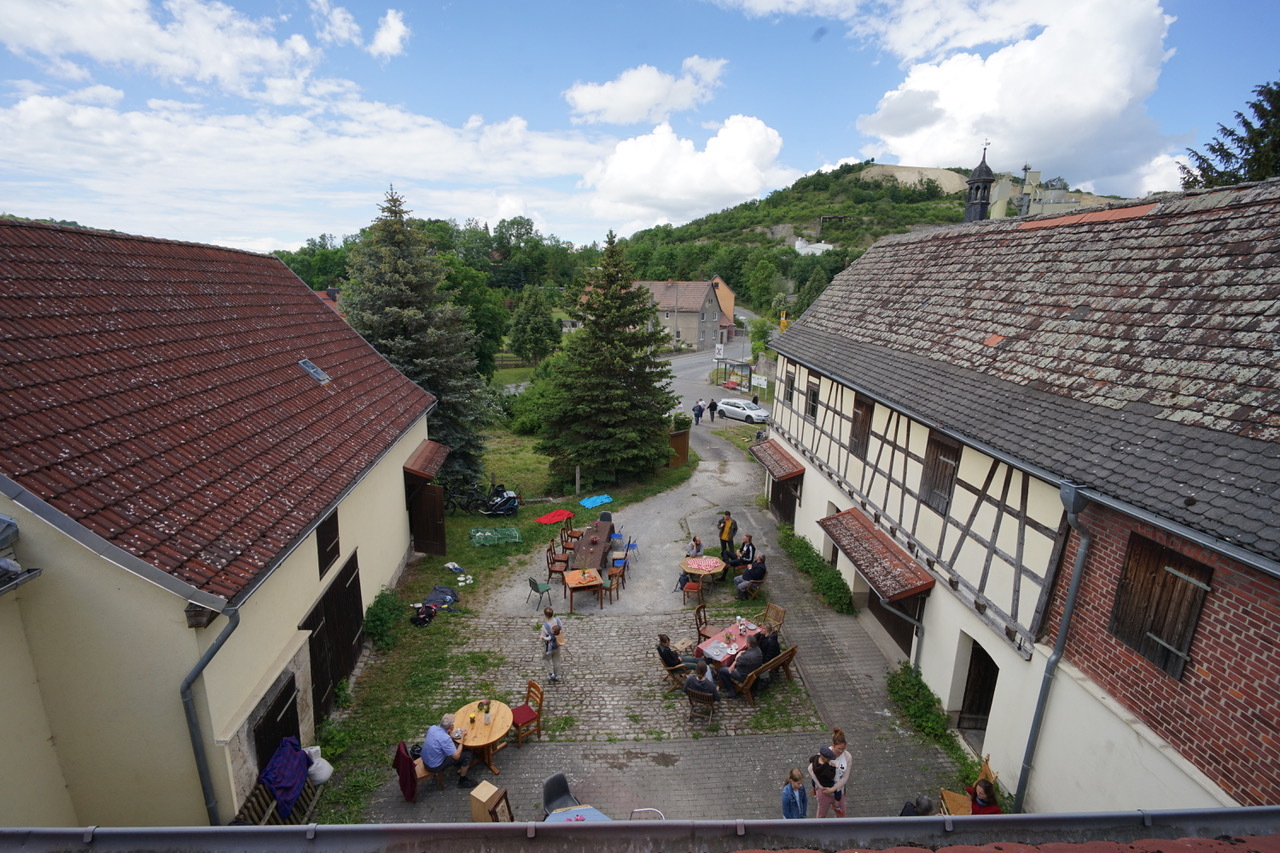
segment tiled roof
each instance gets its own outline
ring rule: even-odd
[[[780,443],[772,439],[751,446],[748,451],[763,465],[774,480],[781,481],[801,474],[805,471],[803,465],[784,449]]]
[[[403,466],[405,470],[429,480],[433,480],[439,471],[450,452],[450,448],[437,442],[424,440]]]
[[[196,589],[231,600],[298,538],[434,404],[434,398],[401,375],[275,257],[221,248],[0,219],[0,472],[88,530]],[[298,364],[311,361],[332,380],[322,384]]]
[[[932,588],[935,584],[934,578],[921,566],[901,556],[901,548],[858,509],[852,508],[821,519],[817,522],[841,551],[848,557],[879,596],[889,601],[899,600]]]
[[[1258,184],[1172,197],[1156,202],[1034,222],[997,220],[882,239],[837,278],[808,312],[772,343],[777,350],[919,417],[1105,494],[1271,559],[1280,560],[1280,200],[1280,179]]]
[[[634,286],[646,287],[653,294],[659,311],[701,311],[711,286],[710,281],[635,281]]]

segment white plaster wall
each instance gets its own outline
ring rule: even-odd
[[[0,826],[62,826],[78,823],[58,759],[26,640],[21,602],[27,587],[42,582],[42,575],[0,598],[0,708],[0,716],[6,731],[0,742]],[[3,513],[12,516],[12,510]]]

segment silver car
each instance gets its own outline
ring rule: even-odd
[[[748,400],[735,398],[717,401],[718,413],[721,417],[745,421],[747,424],[766,423],[769,418],[769,410],[762,407]]]

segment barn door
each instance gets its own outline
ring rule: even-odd
[[[447,552],[443,487],[406,472],[405,477],[406,500],[413,548],[416,552],[444,556]]]
[[[302,624],[302,628],[311,632],[309,643],[313,689],[315,723],[324,720],[332,708],[338,682],[349,676],[354,669],[363,639],[363,610],[357,557],[353,555],[344,566],[338,576]]]

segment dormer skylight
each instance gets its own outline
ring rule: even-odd
[[[332,379],[324,371],[308,359],[303,359],[297,363],[321,385],[327,385]]]

